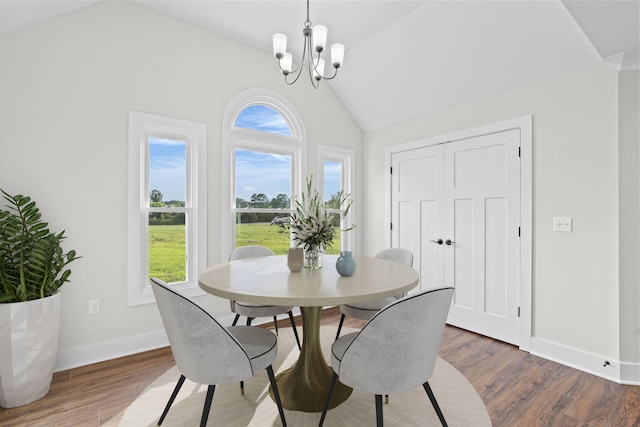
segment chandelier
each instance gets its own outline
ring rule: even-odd
[[[293,60],[292,54],[286,51],[287,43],[287,36],[281,33],[277,33],[273,35],[273,47],[274,55],[278,60],[280,69],[287,84],[292,85],[298,80],[304,68],[307,68],[311,82],[314,88],[317,89],[320,81],[333,79],[337,74],[338,69],[343,63],[345,46],[343,44],[337,43],[331,45],[331,60],[334,71],[332,75],[328,76],[324,76],[325,60],[320,56],[325,49],[328,30],[326,26],[320,25],[311,26],[312,24],[309,18],[309,0],[307,0],[307,16],[303,30],[304,41],[302,57],[298,66],[292,70]],[[292,76],[296,76],[292,80]]]

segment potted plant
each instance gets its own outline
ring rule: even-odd
[[[325,248],[330,247],[338,231],[348,231],[355,228],[355,224],[343,230],[339,230],[341,221],[347,216],[351,206],[351,196],[340,190],[334,197],[333,206],[329,207],[328,203],[324,203],[318,191],[313,186],[313,175],[306,179],[306,192],[302,194],[300,199],[295,201],[294,211],[290,215],[289,221],[280,225],[291,233],[295,246],[304,248],[304,267],[313,269],[322,267],[322,254]]]
[[[24,405],[43,397],[49,390],[56,358],[60,325],[61,296],[58,290],[68,279],[72,272],[65,267],[71,262],[79,258],[73,250],[64,253],[61,244],[65,237],[64,231],[57,233],[49,232],[48,223],[43,221],[36,203],[28,196],[18,195],[12,196],[0,189],[6,202],[6,210],[0,208],[0,406],[7,408]]]

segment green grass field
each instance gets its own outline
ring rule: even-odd
[[[177,282],[181,282],[186,280],[186,248],[185,225],[157,225],[155,226],[149,226],[149,277],[158,277],[168,283]]]
[[[149,227],[149,277],[160,277],[168,283],[185,281],[186,260],[185,251],[185,225],[158,225]],[[254,223],[250,224],[236,224],[236,247],[251,245],[261,245],[269,248],[279,255],[286,254],[290,246],[288,234],[279,226],[266,223]],[[340,254],[340,240],[339,235],[334,241],[332,247],[324,251],[328,254]]]

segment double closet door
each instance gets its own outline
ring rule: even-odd
[[[414,255],[414,267],[420,272],[420,289],[425,290],[446,286],[455,288],[454,296],[448,320],[449,324],[518,345],[519,326],[518,322],[520,203],[520,129],[512,129],[479,136],[391,153],[391,246],[410,249]]]

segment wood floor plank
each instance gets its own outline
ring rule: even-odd
[[[461,372],[475,388],[486,405],[494,427],[566,427],[581,426],[640,427],[640,387],[621,385],[526,353],[513,346],[454,327],[446,326],[439,355]],[[145,388],[175,364],[169,347],[155,350],[69,370],[54,374],[51,389],[47,396],[29,405],[10,409],[0,408],[0,427],[116,426],[123,413]],[[321,321],[323,325],[337,325],[341,315],[337,308],[324,310]],[[365,322],[347,317],[343,326],[353,328],[360,328]],[[279,328],[290,326],[287,320],[279,323]],[[301,325],[301,318],[296,318],[296,324]]]

